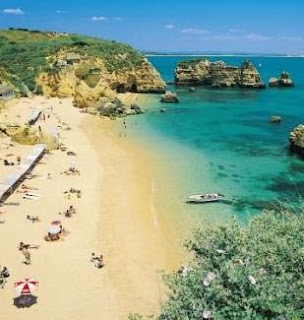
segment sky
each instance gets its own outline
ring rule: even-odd
[[[304,54],[304,0],[218,0],[214,1],[196,0],[139,0],[122,1],[118,0],[14,0],[0,0],[0,28],[5,29],[11,27],[79,33],[125,42],[141,50],[162,52],[228,52]]]

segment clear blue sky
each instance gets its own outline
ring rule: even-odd
[[[127,42],[139,49],[161,51],[215,51],[240,52],[295,53],[304,53],[304,0],[218,0],[214,1],[196,0],[183,1],[179,0],[131,0],[127,1],[113,0],[21,0],[0,0],[0,28],[17,27],[25,27],[33,29],[52,30],[74,32]]]

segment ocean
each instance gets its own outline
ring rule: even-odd
[[[159,160],[156,165],[160,173],[156,174],[151,189],[155,196],[156,206],[161,207],[169,219],[176,218],[180,228],[187,227],[187,221],[201,222],[210,224],[228,222],[235,215],[239,221],[246,223],[250,217],[266,209],[275,210],[285,205],[294,206],[298,205],[304,195],[304,161],[288,152],[288,133],[297,125],[304,122],[304,58],[288,57],[255,57],[250,58],[258,69],[265,83],[273,76],[279,76],[282,71],[288,71],[295,82],[295,88],[268,88],[264,90],[236,89],[211,89],[198,86],[195,92],[189,92],[188,88],[169,86],[169,90],[176,91],[180,99],[179,104],[163,104],[159,102],[159,96],[155,95],[149,99],[147,112],[140,116],[127,118],[129,131],[142,147],[156,155]],[[172,82],[174,68],[179,61],[194,58],[185,56],[155,56],[148,58],[167,82]],[[218,192],[225,195],[225,201],[220,203],[200,204],[188,204],[185,200],[190,194]],[[222,60],[229,64],[240,65],[245,57],[210,57],[211,61]],[[278,124],[270,123],[269,119],[273,115],[282,116],[282,122]],[[165,113],[160,113],[160,108],[167,108]]]

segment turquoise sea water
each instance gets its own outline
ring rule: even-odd
[[[288,136],[291,129],[304,121],[304,58],[253,57],[252,59],[266,84],[271,76],[277,76],[284,70],[289,71],[296,84],[295,88],[268,88],[264,90],[230,89],[211,89],[200,87],[194,92],[189,92],[187,88],[170,86],[169,89],[178,92],[180,104],[161,104],[158,96],[152,96],[150,103],[150,111],[141,116],[127,119],[132,133],[144,147],[158,154],[161,160],[159,166],[169,174],[165,182],[161,176],[155,177],[154,190],[157,194],[159,205],[165,206],[169,213],[173,206],[178,207],[186,219],[201,219],[205,221],[226,220],[234,214],[242,221],[255,214],[263,208],[273,208],[279,206],[278,202],[297,202],[304,194],[304,162],[288,152]],[[173,81],[173,71],[178,61],[188,57],[150,57],[149,59],[167,81]],[[184,200],[189,194],[219,192],[225,194],[228,202],[198,205],[186,204]],[[210,57],[211,60],[223,60],[228,63],[239,65],[245,59],[241,57]],[[279,115],[283,118],[281,124],[273,124],[269,122],[270,115]],[[161,106],[167,109],[166,113],[159,113]]]

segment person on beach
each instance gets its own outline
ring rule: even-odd
[[[41,221],[40,220],[38,216],[33,216],[28,215],[26,216],[27,220],[29,220],[33,223]]]
[[[100,256],[96,256],[94,252],[93,254],[92,252],[90,260],[96,268],[100,269],[100,268],[104,267],[103,255],[101,253]]]
[[[26,244],[22,242],[20,242],[18,247],[21,252],[23,255],[25,259],[24,263],[27,265],[30,265],[31,263],[31,254],[29,250],[30,249],[37,249],[40,247],[35,245]]]
[[[27,265],[30,265],[31,263],[31,254],[29,250],[30,249],[37,249],[40,247],[36,245],[34,245],[26,244],[22,242],[20,242],[19,245],[18,249],[20,250],[23,255],[25,259],[24,263]]]
[[[19,245],[19,247],[18,247],[20,251],[24,249],[28,250],[29,249],[37,249],[40,247],[37,245],[32,245],[23,243],[25,242],[20,242]]]
[[[31,254],[29,250],[25,248],[24,247],[21,251],[25,259],[24,263],[27,265],[30,265],[31,263]]]
[[[5,285],[8,281],[9,276],[10,278],[10,273],[8,269],[6,269],[8,268],[4,266],[0,274],[0,280],[1,288],[3,289]]]

